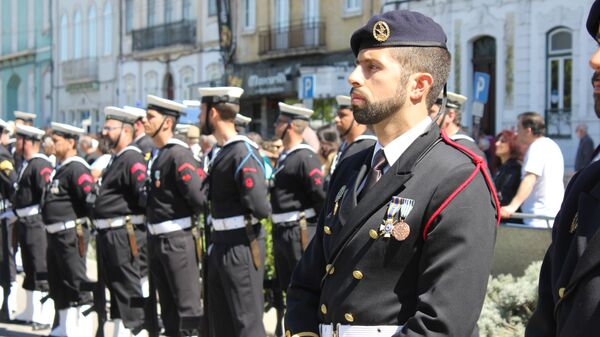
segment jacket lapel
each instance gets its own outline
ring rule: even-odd
[[[587,245],[584,250],[576,265],[572,277],[570,278],[568,290],[577,283],[588,273],[600,264],[600,230],[596,230],[594,234],[587,238],[578,238],[579,244],[583,241],[587,241]],[[594,188],[588,193],[582,192],[579,199],[578,215],[579,221],[593,222],[597,222],[600,217],[600,209],[598,205],[600,202],[600,184],[596,184]],[[577,226],[584,226],[590,224],[580,224]]]
[[[340,232],[333,244],[332,251],[332,256],[336,255],[343,245],[365,222],[373,213],[382,208],[382,206],[390,200],[393,195],[397,195],[403,188],[406,183],[412,176],[412,169],[422,154],[429,146],[435,142],[439,133],[437,128],[434,127],[426,133],[417,138],[398,160],[394,164],[369,191],[365,192],[366,193],[358,203],[356,204],[357,190],[366,172],[364,163],[361,170],[362,174],[359,174],[354,182],[351,196],[356,206],[346,215],[347,223],[343,224]],[[367,160],[370,164],[371,156],[367,156]]]
[[[372,155],[371,156],[372,151],[369,152],[371,153],[367,156],[365,161],[362,165],[359,170],[348,183],[347,188],[348,189],[345,193],[340,202],[340,208],[338,214],[338,218],[339,222],[342,227],[346,224],[347,220],[357,204],[357,189],[361,182],[365,176],[369,168],[367,163],[370,162]]]

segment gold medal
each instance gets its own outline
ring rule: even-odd
[[[402,220],[395,222],[392,229],[392,236],[398,241],[403,241],[409,236],[410,232],[410,228],[408,224],[403,220]]]

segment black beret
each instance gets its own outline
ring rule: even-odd
[[[594,40],[596,40],[600,18],[600,0],[596,0],[592,6],[589,13],[586,25],[588,31]]]
[[[367,48],[390,47],[437,47],[447,49],[446,44],[447,39],[442,27],[430,18],[420,13],[404,10],[395,10],[378,15],[373,16],[366,25],[354,32],[351,38],[350,44],[355,56],[358,56],[359,51]]]

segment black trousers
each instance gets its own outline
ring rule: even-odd
[[[189,327],[182,326],[181,320],[198,322],[196,328],[200,329],[201,321],[201,297],[200,278],[194,239],[190,230],[186,230],[157,235],[148,235],[148,257],[150,272],[158,291],[161,309],[161,314],[166,336],[180,336],[180,330]]]
[[[100,265],[101,276],[110,292],[111,308],[111,319],[121,318],[125,327],[133,331],[139,330],[143,325],[145,321],[143,308],[130,307],[130,298],[142,298],[140,263],[139,254],[136,258],[132,254],[130,247],[128,234],[126,228],[120,228],[104,230],[99,230],[96,236],[97,256],[97,260]]]
[[[15,223],[7,224],[3,220],[0,224],[6,227],[1,231],[0,244],[1,263],[0,270],[0,286],[9,288],[12,282],[16,282],[16,269],[15,254],[13,244],[13,232],[15,229]]]
[[[20,218],[16,222],[19,244],[21,248],[21,255],[25,277],[23,283],[23,289],[30,290],[48,291],[47,270],[46,251],[47,253],[47,240],[45,227],[41,215],[37,214],[32,216]]]
[[[137,239],[137,243],[139,255],[138,256],[138,261],[140,272],[140,276],[144,277],[148,276],[149,271],[148,262],[148,255],[147,240],[148,236],[147,229],[146,225],[136,225],[136,229],[135,231]]]
[[[236,242],[232,244],[216,241],[209,248],[207,260],[207,286],[208,306],[207,310],[209,321],[210,337],[264,337],[266,334],[263,323],[264,300],[263,287],[265,252],[264,234],[258,240],[261,256],[261,268],[255,268],[247,238],[245,243]],[[218,233],[219,238],[223,236],[223,232]]]
[[[274,224],[272,236],[273,236],[273,245],[275,268],[278,281],[282,290],[286,291],[289,285],[293,271],[302,255],[301,236],[301,231],[298,221]],[[315,222],[310,222],[307,227],[309,242],[315,234]]]
[[[48,282],[49,284],[50,296],[54,301],[56,310],[88,304],[92,302],[92,297],[90,292],[84,292],[80,291],[81,284],[90,282],[86,275],[86,261],[87,247],[89,240],[89,230],[84,227],[84,254],[80,257],[78,239],[74,228],[51,234],[47,234],[48,247],[47,252]]]

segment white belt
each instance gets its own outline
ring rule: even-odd
[[[402,330],[402,326],[389,325],[371,326],[347,325],[320,324],[320,337],[390,337]]]
[[[274,223],[283,223],[293,221],[297,221],[300,219],[300,215],[301,211],[293,211],[289,212],[276,214],[272,214],[272,218]],[[305,218],[311,218],[316,216],[316,214],[315,210],[311,208],[312,209],[308,209],[304,210],[305,215],[304,213]]]
[[[164,221],[160,223],[154,224],[148,224],[148,230],[150,234],[155,235],[164,234],[177,231],[186,229],[191,227],[191,217],[182,218],[178,219]]]
[[[99,229],[106,229],[123,227],[126,223],[126,216],[121,216],[113,218],[105,219],[96,219],[94,222],[95,227]],[[130,220],[132,224],[143,224],[145,221],[145,215],[131,215]]]
[[[237,216],[226,218],[216,219],[218,218],[212,218],[212,225],[215,231],[219,231],[232,230],[246,227],[245,226],[245,216],[239,215],[241,216]],[[253,224],[258,222],[257,218],[251,217],[251,223]]]
[[[37,205],[34,205],[19,209],[16,209],[15,212],[19,217],[26,217],[36,215],[40,213],[39,205],[35,204]]]
[[[57,233],[66,230],[70,229],[75,228],[77,221],[80,221],[81,223],[85,223],[86,218],[79,218],[81,219],[67,221],[65,222],[60,222],[52,224],[46,225],[46,231],[51,234]]]

